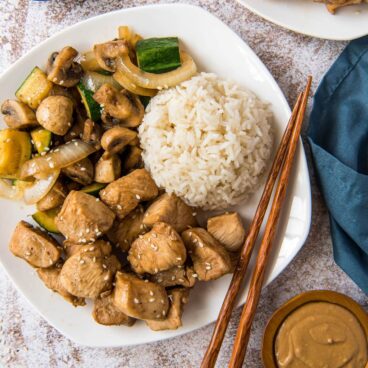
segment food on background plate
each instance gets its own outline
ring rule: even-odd
[[[361,4],[364,3],[368,3],[368,0],[313,0],[316,2],[320,2],[325,3],[327,8],[330,13],[334,14],[339,8],[351,5]]]
[[[37,228],[21,220],[16,227],[9,246],[11,252],[34,267],[44,284],[74,306],[84,306],[87,298],[94,301],[93,318],[99,324],[132,326],[136,319],[144,320],[152,330],[176,329],[181,326],[183,309],[196,282],[215,280],[233,271],[245,233],[237,213],[219,215],[208,221],[208,231],[197,223],[196,214],[203,208],[222,208],[236,203],[255,188],[269,158],[272,142],[270,110],[254,94],[232,83],[221,80],[212,74],[198,74],[194,60],[182,47],[177,37],[143,39],[126,26],[119,27],[119,38],[97,45],[82,55],[70,45],[50,54],[45,71],[38,67],[34,68],[16,92],[17,100],[7,100],[0,106],[7,129],[0,130],[0,195],[8,199],[22,199],[26,204],[36,205],[37,211],[31,217],[41,228]]]

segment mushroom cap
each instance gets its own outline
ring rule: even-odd
[[[16,129],[24,129],[39,125],[38,124],[35,114],[32,109],[25,104],[21,102],[16,100],[12,100],[8,99],[9,100],[5,100],[1,106],[1,112],[4,116],[4,121],[9,128]]]
[[[105,157],[113,154],[122,152],[125,146],[126,146],[137,137],[137,133],[127,128],[121,127],[113,127],[104,133],[101,139],[101,144],[102,148],[106,151]]]
[[[128,44],[125,40],[114,40],[116,41],[111,41],[101,44],[96,44],[94,47],[94,51],[95,57],[100,67],[105,70],[112,72],[116,71],[116,58],[125,54],[129,53],[129,49]]]

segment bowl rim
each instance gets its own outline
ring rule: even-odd
[[[274,352],[274,343],[279,329],[288,316],[296,310],[306,304],[316,302],[326,302],[338,305],[346,309],[356,317],[364,332],[368,343],[368,315],[360,304],[347,295],[331,290],[312,290],[297,295],[290,299],[275,311],[267,323],[263,336],[261,352],[263,364],[268,368],[278,368]]]

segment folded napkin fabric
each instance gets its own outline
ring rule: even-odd
[[[308,131],[308,138],[312,153],[315,168],[322,193],[329,211],[334,255],[335,262],[345,271],[364,292],[368,294],[368,36],[353,41],[349,44],[324,77],[315,95]]]

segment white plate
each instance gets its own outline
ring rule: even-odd
[[[262,17],[278,25],[296,32],[324,39],[339,40],[350,40],[361,37],[368,34],[368,4],[362,5],[348,6],[337,11],[335,15],[330,14],[323,3],[316,3],[311,0],[237,0],[250,10]]]
[[[269,72],[253,52],[238,36],[219,20],[201,8],[188,5],[156,5],[117,11],[84,21],[65,30],[39,45],[18,61],[0,78],[0,101],[13,96],[14,92],[32,68],[36,65],[43,67],[50,53],[66,45],[71,45],[81,51],[90,49],[92,44],[114,38],[117,33],[117,26],[125,24],[131,26],[143,36],[179,36],[202,70],[216,72],[220,77],[232,79],[256,92],[260,97],[270,103],[275,116],[275,131],[278,141],[289,117],[290,111],[284,96]],[[91,306],[83,308],[73,308],[58,295],[45,288],[31,267],[22,260],[13,256],[6,248],[14,227],[19,220],[32,213],[32,208],[2,200],[0,215],[0,232],[2,240],[2,248],[0,252],[0,260],[12,280],[19,290],[47,321],[62,333],[77,343],[92,346],[123,346],[151,342],[179,335],[194,330],[215,320],[230,280],[230,275],[215,282],[201,283],[195,287],[191,295],[191,300],[184,313],[184,326],[177,331],[161,332],[152,332],[142,323],[137,323],[133,328],[121,327],[106,327],[96,324],[91,316]],[[310,227],[311,203],[309,177],[303,148],[300,144],[294,166],[293,177],[278,233],[274,253],[267,276],[267,283],[274,279],[288,264],[303,245]],[[261,193],[256,193],[240,210],[243,217],[250,221]],[[238,303],[244,302],[245,292]]]

